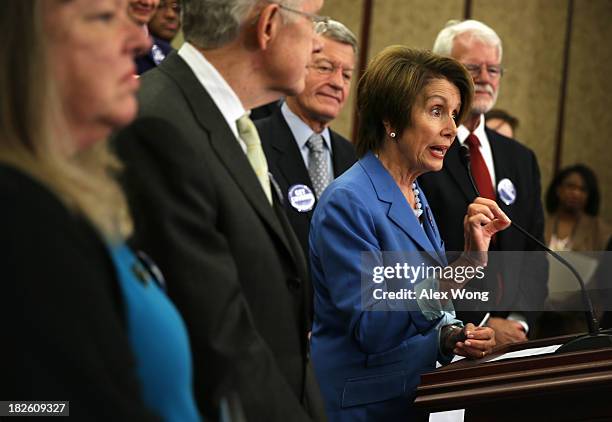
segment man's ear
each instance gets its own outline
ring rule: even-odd
[[[267,49],[276,36],[282,24],[282,18],[280,15],[280,9],[278,4],[272,3],[264,7],[261,11],[256,24],[256,28],[258,47],[263,50]]]

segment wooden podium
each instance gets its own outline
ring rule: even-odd
[[[565,343],[576,336],[564,336],[503,346],[481,360],[462,360],[423,375],[417,393],[414,406],[422,410],[424,421],[427,413],[458,409],[465,409],[465,421],[520,421],[612,421],[612,348],[560,354],[548,354],[487,362],[502,354],[514,351]]]

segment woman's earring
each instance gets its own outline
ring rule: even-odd
[[[390,131],[389,136],[394,139],[396,137],[396,133],[395,132],[391,132]]]

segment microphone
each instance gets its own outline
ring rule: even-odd
[[[582,278],[575,268],[566,260],[561,256],[552,250],[522,227],[513,221],[510,225],[528,238],[570,270],[570,271],[578,281],[581,289],[582,300],[586,310],[585,315],[588,328],[588,334],[574,339],[561,346],[556,353],[574,352],[574,351],[598,349],[612,346],[612,335],[600,333],[599,323],[595,315],[594,309]],[[476,196],[479,197],[480,195],[473,178],[471,170],[470,151],[468,145],[462,144],[459,151],[461,162],[466,168],[471,185]]]
[[[464,142],[460,147],[459,151],[460,159],[462,163],[466,168],[469,180],[474,191],[477,197],[481,196],[480,195],[473,178],[471,170],[471,156],[470,151],[468,146]]]

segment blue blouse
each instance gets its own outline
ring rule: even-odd
[[[124,301],[129,339],[136,362],[137,375],[140,381],[144,403],[165,421],[201,421],[194,399],[192,380],[192,363],[188,336],[185,325],[177,310],[157,284],[149,271],[124,243],[109,248],[117,273]]]

